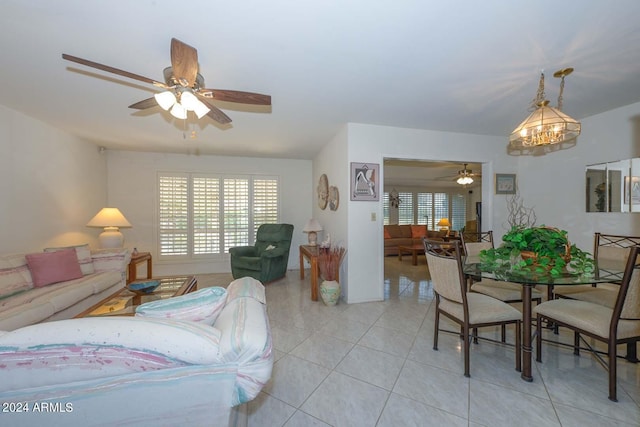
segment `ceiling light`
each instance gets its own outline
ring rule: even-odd
[[[180,102],[185,109],[189,111],[194,111],[195,107],[196,104],[200,102],[192,92],[186,90],[181,93],[180,100]]]
[[[159,106],[165,110],[169,110],[176,102],[176,98],[172,91],[166,91],[159,93],[155,94],[154,97]]]
[[[175,118],[180,119],[186,119],[187,117],[187,111],[180,103],[176,102],[171,109],[170,112]]]
[[[472,183],[474,182],[472,178],[468,176],[462,176],[458,178],[456,182],[459,184],[463,185],[467,185]]]
[[[558,100],[558,108],[549,107],[549,101],[545,99],[544,88],[544,73],[541,73],[537,95],[533,103],[535,110],[511,134],[509,140],[509,147],[513,149],[527,149],[541,147],[547,147],[575,140],[581,132],[581,124],[561,111],[565,76],[571,74],[573,68],[567,68],[554,73],[554,77],[562,78]]]

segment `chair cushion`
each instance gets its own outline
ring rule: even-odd
[[[467,295],[467,300],[469,312],[469,320],[470,324],[481,324],[502,322],[506,321],[521,320],[522,314],[515,308],[503,302],[491,297],[478,293],[469,292]],[[439,306],[440,310],[462,321],[464,320],[463,304],[441,298]]]
[[[613,312],[613,310],[603,305],[583,301],[566,299],[559,299],[542,303],[534,308],[533,313],[544,315],[543,316],[575,327],[593,334],[606,340],[609,335],[609,328]],[[618,326],[618,331],[617,335],[618,339],[634,337],[640,337],[640,320],[620,320]]]
[[[612,309],[615,305],[618,295],[618,291],[599,287],[593,287],[589,285],[588,287],[578,292],[563,292],[570,289],[562,289],[555,293],[567,298],[590,302],[596,304],[600,304]],[[566,287],[570,288],[571,286]]]
[[[502,301],[522,301],[522,290],[523,286],[514,283],[497,281],[489,279],[484,279],[481,281],[473,284],[470,289],[473,292],[480,293]],[[542,293],[535,289],[531,290],[532,299],[542,298]]]
[[[239,256],[241,257],[234,257],[233,261],[233,265],[235,268],[248,270],[261,271],[261,257]]]

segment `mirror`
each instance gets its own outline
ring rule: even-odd
[[[635,158],[590,165],[586,166],[586,212],[640,212],[640,158]]]

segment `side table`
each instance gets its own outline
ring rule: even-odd
[[[300,245],[299,249],[300,265],[300,277],[302,280],[305,278],[304,263],[305,258],[310,262],[311,301],[318,301],[318,279],[320,275],[318,261],[318,256],[319,246]],[[335,280],[339,281],[339,276],[337,276]]]
[[[132,255],[131,260],[128,267],[128,273],[127,284],[131,283],[137,279],[137,264],[147,261],[147,279],[152,279],[152,255],[148,252],[139,252],[135,255]]]

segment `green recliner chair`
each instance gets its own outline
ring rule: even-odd
[[[232,276],[236,279],[247,276],[255,278],[263,283],[270,282],[285,276],[287,269],[289,254],[294,226],[290,224],[263,224],[258,227],[255,246],[242,246],[230,248]]]

